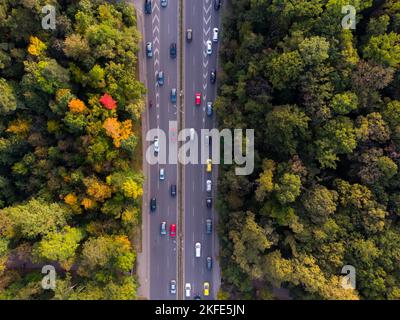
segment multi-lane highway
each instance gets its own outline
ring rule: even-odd
[[[184,100],[185,104],[184,127],[193,128],[199,133],[199,155],[200,153],[200,145],[206,143],[200,136],[200,130],[206,128],[210,129],[215,127],[215,116],[210,117],[206,115],[206,102],[214,102],[216,94],[216,85],[210,83],[210,71],[216,68],[218,43],[213,43],[211,56],[206,53],[206,42],[212,39],[212,31],[215,26],[219,28],[220,12],[213,8],[213,0],[185,0],[184,5],[184,30],[193,29],[193,39],[190,43],[185,40],[184,53]],[[204,298],[202,294],[204,282],[209,282],[211,286],[211,294],[208,298],[212,299],[218,283],[218,270],[215,232],[210,235],[206,234],[206,219],[211,219],[213,223],[213,231],[215,231],[215,215],[214,204],[212,209],[208,209],[206,205],[206,199],[209,195],[206,191],[206,180],[211,179],[213,188],[212,193],[215,194],[216,178],[216,168],[215,164],[211,173],[206,173],[206,164],[189,164],[184,167],[184,218],[185,228],[184,283],[191,283],[193,293]],[[201,258],[195,258],[195,242],[201,242]],[[209,255],[213,259],[213,268],[211,272],[206,269],[206,259]],[[201,106],[195,106],[195,93],[201,93]]]
[[[139,255],[141,291],[147,298],[156,300],[185,298],[184,284],[190,283],[191,289],[190,300],[199,295],[202,299],[214,299],[219,285],[219,266],[217,262],[218,246],[215,233],[216,215],[214,208],[206,208],[206,198],[210,196],[206,191],[206,179],[213,179],[213,194],[215,194],[216,178],[216,165],[211,173],[207,173],[205,164],[190,164],[182,166],[175,164],[160,164],[150,165],[144,161],[144,170],[146,178],[144,193],[142,254]],[[211,40],[213,28],[220,25],[220,12],[213,8],[214,0],[169,0],[167,7],[162,7],[159,0],[151,0],[151,14],[144,14],[144,0],[135,0],[135,5],[138,12],[138,24],[143,34],[142,49],[139,57],[141,77],[148,89],[147,104],[143,125],[146,130],[158,128],[166,133],[168,143],[177,148],[176,138],[167,135],[179,128],[194,128],[200,136],[200,129],[215,127],[215,117],[207,117],[205,108],[208,101],[214,101],[216,93],[216,85],[210,83],[210,69],[216,69],[218,43],[213,43],[213,51],[211,55],[206,55],[206,41]],[[177,43],[177,58],[170,58],[170,43]],[[213,231],[211,235],[206,233],[206,219],[213,219]],[[177,104],[169,102],[172,88],[177,88]],[[201,258],[195,258],[195,242],[201,242]],[[176,224],[178,233],[176,237],[170,237],[169,230],[171,224]],[[177,294],[170,294],[170,280],[177,281]],[[150,212],[150,198],[157,198],[157,210]],[[162,70],[165,78],[163,86],[157,83],[157,74]],[[152,57],[146,57],[146,45],[148,41],[152,43]],[[203,288],[204,282],[210,283],[210,296],[204,296]],[[160,235],[160,223],[167,222],[167,235]],[[189,27],[193,30],[193,38],[191,42],[186,41],[186,31]],[[170,188],[172,184],[177,186],[178,192],[176,197],[171,197]],[[200,93],[202,102],[200,106],[195,106],[195,93]],[[207,269],[206,258],[212,256],[213,266],[211,271]],[[159,168],[165,169],[165,180],[159,180]],[[145,141],[144,150],[153,143]],[[177,175],[182,172],[181,180]]]

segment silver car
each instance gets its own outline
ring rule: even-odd
[[[175,280],[171,280],[170,283],[170,293],[175,295],[176,293],[176,282]]]
[[[206,44],[206,53],[209,55],[213,54],[212,53],[212,44],[211,40],[208,40]]]
[[[164,168],[160,168],[159,175],[159,179],[161,180],[165,180],[165,170]]]

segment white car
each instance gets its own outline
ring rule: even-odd
[[[212,35],[213,42],[218,42],[218,38],[219,30],[218,28],[213,28],[213,37]]]
[[[191,293],[191,285],[190,283],[186,283],[185,286],[185,295],[186,297],[190,297]]]
[[[206,53],[209,55],[213,54],[212,53],[212,43],[209,39],[206,43]]]
[[[207,180],[206,183],[206,191],[209,193],[211,193],[212,189],[212,184],[211,180]]]
[[[192,128],[190,130],[190,140],[193,141],[195,137],[195,130],[196,129]]]
[[[174,295],[175,293],[176,295],[176,280],[171,280],[170,283],[170,293]]]
[[[154,151],[155,153],[159,153],[159,138],[157,137],[155,137],[154,142]]]
[[[196,258],[200,258],[201,254],[201,245],[198,241],[195,245],[195,256]]]
[[[165,180],[165,170],[164,168],[160,168],[159,175],[159,179],[161,180]]]

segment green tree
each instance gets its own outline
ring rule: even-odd
[[[5,79],[1,78],[0,79],[0,93],[1,91],[0,100],[0,114],[5,114],[9,113],[13,111],[17,108],[17,100],[15,92],[14,87],[8,83]]]
[[[392,32],[390,33],[376,36],[372,36],[364,50],[364,54],[365,58],[374,60],[375,62],[380,63],[386,66],[390,66],[396,68],[400,63],[400,35],[396,33]]]
[[[63,267],[68,270],[71,266],[73,262],[73,258],[75,257],[76,251],[80,243],[84,236],[84,232],[82,230],[65,226],[60,232],[56,232],[50,233],[45,235],[42,240],[38,243],[37,247],[34,252],[38,259],[39,260],[47,260],[60,262]]]
[[[4,229],[4,234],[9,238],[18,238],[34,239],[40,235],[45,235],[49,233],[54,232],[65,226],[70,213],[64,206],[56,203],[49,203],[41,199],[30,199],[27,203],[5,208],[0,211],[0,224]]]

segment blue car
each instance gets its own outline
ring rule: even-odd
[[[177,101],[177,92],[176,88],[172,88],[174,89],[171,89],[170,99],[171,103],[176,103]]]
[[[213,113],[212,102],[208,102],[207,105],[206,111],[207,115],[208,116],[212,116]]]
[[[160,0],[161,7],[167,7],[168,1],[166,0]]]
[[[145,0],[145,5],[143,6],[145,6],[144,10],[145,8],[145,13],[147,14],[151,14],[152,8],[151,4],[151,0]]]
[[[164,83],[164,75],[163,71],[159,71],[161,72],[158,72],[157,77],[157,81],[160,86],[162,86]]]

